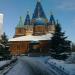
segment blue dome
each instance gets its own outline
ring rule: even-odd
[[[46,24],[44,19],[42,18],[37,18],[34,24],[35,25],[45,25]]]

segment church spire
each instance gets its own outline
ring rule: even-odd
[[[30,18],[29,11],[27,11],[27,15],[25,20],[24,25],[30,25]]]
[[[37,17],[45,18],[46,20],[46,16],[43,10],[40,0],[37,0],[37,3],[33,14],[32,19],[39,18]]]
[[[19,22],[17,26],[17,28],[20,28],[24,26],[22,18],[22,16],[20,16],[20,18]]]
[[[49,19],[49,24],[54,25],[55,25],[55,20],[52,12],[51,11],[50,21]]]

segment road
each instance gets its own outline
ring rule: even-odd
[[[40,59],[36,57],[35,58],[33,57],[21,57],[18,59],[18,63],[5,75],[56,75],[58,74],[54,74],[56,73],[51,70],[50,69],[44,62],[47,58],[40,58]]]

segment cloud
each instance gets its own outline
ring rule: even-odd
[[[59,5],[57,7],[58,9],[65,10],[70,10],[71,12],[71,10],[74,11],[75,11],[75,1],[73,0],[64,0],[62,1],[61,1]]]

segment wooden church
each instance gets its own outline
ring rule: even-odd
[[[55,31],[55,26],[56,24],[53,14],[50,15],[50,19],[48,20],[45,14],[40,1],[38,0],[36,4],[36,6],[34,12],[32,16],[32,17],[31,19],[28,11],[25,19],[25,21],[24,23],[21,16],[18,24],[16,27],[15,34],[13,38],[9,39],[10,46],[10,50],[12,55],[19,55],[28,53],[32,52],[30,53],[47,53],[48,51],[47,47],[49,43],[50,39],[51,41],[52,33],[56,32]]]

